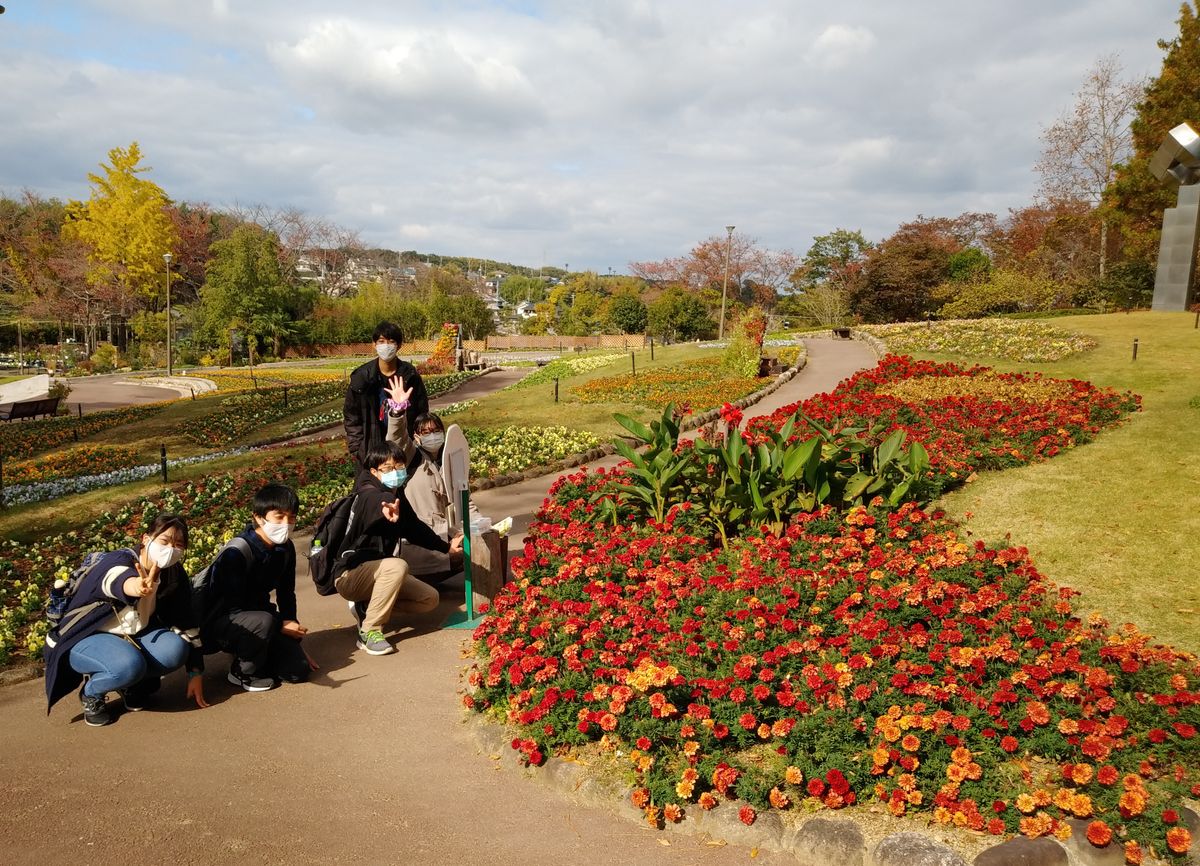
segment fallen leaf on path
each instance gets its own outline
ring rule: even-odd
[[[665,847],[669,847],[671,844],[669,840],[659,838],[661,839],[656,840],[659,844]]]

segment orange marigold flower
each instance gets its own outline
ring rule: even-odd
[[[1078,818],[1084,818],[1091,817],[1093,813],[1093,805],[1089,796],[1081,794],[1077,794],[1073,799],[1069,810]]]
[[[959,746],[954,749],[951,754],[951,759],[953,763],[965,765],[971,761],[972,754],[970,750],[963,746]]]
[[[713,809],[717,804],[716,797],[710,792],[706,791],[700,795],[698,802],[702,809],[707,810]]]
[[[784,777],[786,783],[793,785],[799,785],[803,783],[804,776],[801,770],[794,766],[788,766],[785,771]]]
[[[1090,822],[1087,828],[1086,835],[1089,842],[1097,847],[1102,847],[1106,845],[1111,841],[1113,833],[1110,827],[1104,821],[1098,820]]]
[[[644,788],[634,789],[631,795],[631,800],[634,806],[641,808],[646,807],[650,802],[650,795],[648,789]]]
[[[1019,811],[1025,814],[1031,814],[1036,808],[1036,804],[1032,796],[1027,793],[1021,793],[1016,799],[1014,804]]]
[[[652,828],[656,828],[659,826],[660,814],[658,807],[652,806],[648,806],[644,811],[646,823]]]
[[[1040,725],[1048,724],[1050,720],[1049,708],[1043,703],[1035,701],[1026,702],[1026,710],[1029,717],[1035,724]]]
[[[1057,727],[1059,732],[1064,735],[1073,735],[1079,732],[1079,727],[1077,721],[1069,718],[1064,718],[1059,720]]]
[[[1097,780],[1101,785],[1110,786],[1115,784],[1119,777],[1119,772],[1113,765],[1103,765],[1097,772]]]
[[[1093,767],[1089,764],[1082,763],[1080,764],[1075,764],[1073,768],[1072,779],[1076,784],[1085,785],[1089,783],[1093,777],[1094,773]]]
[[[1122,816],[1127,817],[1140,815],[1144,811],[1146,804],[1146,798],[1140,790],[1128,790],[1119,798],[1119,806]]]
[[[683,816],[683,809],[677,804],[667,804],[663,809],[663,817],[668,821],[675,823],[679,822]]]
[[[790,800],[787,795],[780,791],[778,787],[773,787],[769,794],[769,801],[772,807],[776,809],[786,809],[790,804]]]
[[[901,740],[900,746],[908,751],[916,751],[920,746],[920,739],[916,736],[912,734],[906,734]]]
[[[1125,862],[1131,866],[1140,866],[1143,862],[1143,853],[1138,843],[1132,839],[1124,843],[1124,850]]]
[[[952,782],[959,783],[965,780],[967,775],[966,768],[959,764],[953,763],[947,766],[946,775]]]
[[[1180,854],[1186,853],[1190,848],[1192,840],[1190,831],[1183,827],[1174,827],[1167,831],[1166,839],[1168,847],[1173,853]]]

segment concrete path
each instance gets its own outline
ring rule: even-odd
[[[125,382],[128,374],[120,374],[115,376],[78,377],[68,380],[72,391],[65,400],[72,412],[76,412],[80,403],[84,414],[102,410],[162,401],[180,399],[180,394],[176,389],[155,387]]]
[[[305,573],[298,576],[301,618],[311,631],[305,645],[322,667],[311,683],[260,694],[243,693],[226,682],[227,657],[210,655],[206,686],[211,708],[200,710],[187,706],[179,673],[167,679],[154,709],[122,715],[112,727],[93,729],[82,724],[77,698],[69,695],[46,719],[41,679],[0,689],[0,837],[5,865],[76,861],[99,864],[327,863],[334,864],[573,864],[732,864],[749,862],[751,851],[654,831],[546,788],[480,750],[462,722],[458,684],[470,632],[436,629],[456,600],[446,599],[439,614],[422,619],[395,617],[390,636],[399,653],[375,658],[355,650],[350,616],[343,601],[316,596]],[[854,367],[875,362],[858,343],[814,345],[809,367],[776,394],[783,404],[829,389]],[[485,515],[531,514],[540,504],[551,479],[479,493],[476,499]],[[755,864],[795,862],[782,855],[759,851]]]

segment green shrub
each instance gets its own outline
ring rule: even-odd
[[[992,314],[1051,309],[1065,299],[1065,290],[1062,284],[1042,277],[1032,276],[1013,271],[996,270],[979,282],[945,284],[938,293],[951,299],[938,311],[941,318],[976,318]]]

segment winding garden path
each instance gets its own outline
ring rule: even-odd
[[[463,721],[456,685],[469,632],[437,629],[452,603],[428,618],[406,620],[393,638],[399,654],[375,658],[356,651],[345,603],[316,595],[305,573],[298,578],[301,616],[311,633],[305,644],[323,667],[311,683],[262,694],[245,694],[226,683],[224,658],[211,656],[206,692],[213,706],[200,712],[185,705],[181,675],[166,680],[156,710],[123,716],[111,727],[94,729],[81,724],[78,701],[69,696],[44,719],[43,682],[35,680],[0,689],[0,837],[4,863],[88,862],[133,864],[308,863],[532,864],[726,864],[747,862],[751,851],[658,832],[533,783],[521,772],[483,752]],[[758,414],[832,388],[841,378],[875,361],[860,343],[816,340],[809,343],[809,366],[750,414]],[[522,527],[541,503],[551,477],[477,494],[476,501],[484,514],[520,516]],[[789,856],[763,851],[754,863],[795,863]]]

